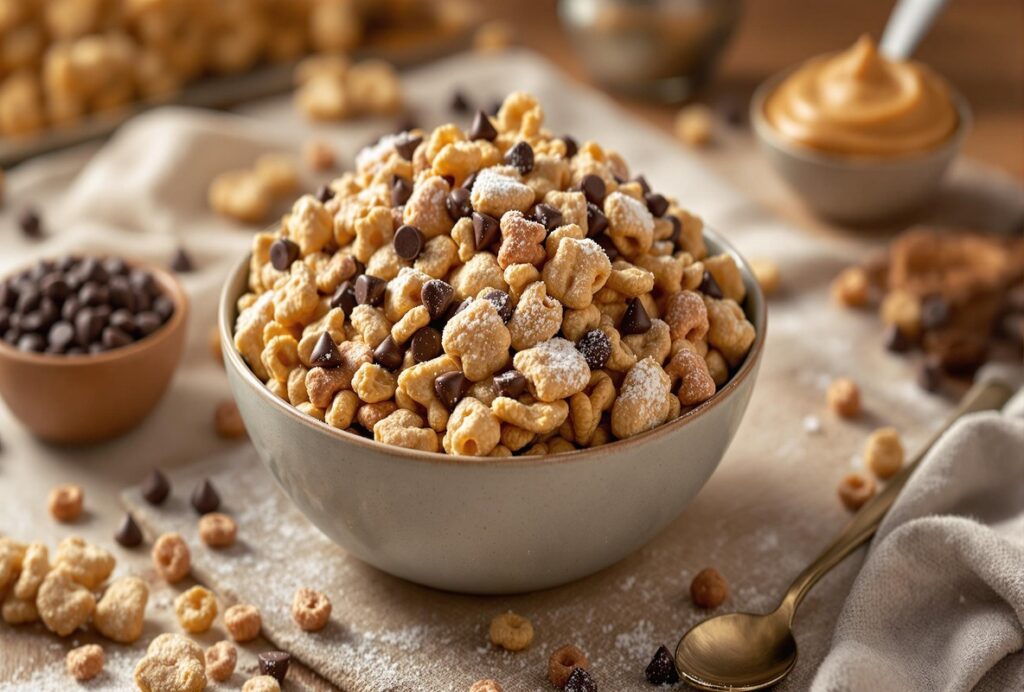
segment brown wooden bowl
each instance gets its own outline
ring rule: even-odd
[[[183,352],[189,304],[187,296],[177,279],[163,268],[146,262],[126,260],[128,266],[149,270],[166,295],[174,302],[175,310],[169,320],[152,334],[127,346],[95,355],[52,355],[24,352],[0,340],[0,396],[17,419],[37,436],[47,441],[64,444],[83,444],[104,441],[124,433],[137,425],[156,405],[166,389]]]

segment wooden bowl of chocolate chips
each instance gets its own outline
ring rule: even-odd
[[[133,428],[155,407],[169,383],[184,349],[188,306],[186,294],[174,276],[158,266],[117,257],[68,255],[55,260],[42,260],[0,280],[0,396],[16,418],[41,439],[62,444],[95,443],[115,437]]]

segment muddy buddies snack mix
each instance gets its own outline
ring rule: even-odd
[[[747,288],[731,255],[709,255],[699,220],[630,171],[622,156],[597,144],[556,137],[544,128],[544,111],[531,95],[514,92],[493,117],[478,111],[468,132],[453,125],[389,135],[359,153],[355,171],[340,176],[319,194],[300,197],[277,231],[256,235],[250,262],[249,291],[239,299],[234,345],[253,371],[277,397],[333,427],[409,449],[475,456],[504,456],[571,451],[637,435],[669,421],[709,399],[744,361],[757,335],[743,311]]]

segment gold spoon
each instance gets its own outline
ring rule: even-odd
[[[708,619],[690,629],[679,642],[675,656],[677,667],[682,678],[691,685],[704,690],[757,690],[777,684],[792,670],[797,658],[797,646],[791,630],[795,612],[803,598],[821,577],[874,534],[883,518],[916,466],[942,434],[959,418],[969,413],[1001,408],[1014,392],[1010,386],[999,381],[989,380],[975,385],[967,393],[954,413],[932,437],[918,454],[890,479],[884,490],[864,505],[830,546],[795,579],[777,609],[768,614],[731,613]]]

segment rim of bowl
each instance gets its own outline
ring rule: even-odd
[[[723,252],[730,254],[737,263],[747,290],[747,300],[752,300],[755,339],[741,366],[711,398],[669,422],[629,438],[594,447],[553,454],[505,457],[477,457],[413,450],[383,443],[333,427],[301,412],[289,403],[272,394],[265,384],[257,378],[233,344],[233,327],[238,295],[229,295],[238,275],[248,271],[250,254],[246,255],[230,274],[222,288],[218,310],[218,325],[227,367],[234,367],[246,385],[255,391],[263,401],[316,432],[329,435],[341,441],[403,459],[439,464],[474,467],[516,466],[534,466],[581,461],[597,457],[604,453],[636,451],[638,446],[675,432],[691,421],[709,412],[736,391],[742,382],[751,376],[762,355],[766,337],[767,319],[767,302],[748,263],[733,246],[716,231],[705,226],[704,235]]]
[[[974,121],[968,101],[947,79],[946,84],[958,116],[957,127],[949,137],[934,149],[892,157],[878,157],[838,154],[799,145],[784,138],[767,119],[764,114],[764,105],[769,95],[788,77],[801,66],[797,65],[778,72],[761,82],[755,90],[750,103],[749,119],[758,138],[762,141],[794,158],[812,163],[842,168],[875,169],[881,167],[918,166],[934,159],[940,159],[959,149]]]
[[[141,268],[151,272],[174,302],[176,308],[170,319],[151,334],[129,345],[96,354],[48,354],[23,351],[0,339],[0,355],[20,361],[37,365],[49,365],[61,367],[85,367],[102,363],[107,363],[131,356],[154,346],[169,337],[185,321],[189,307],[188,296],[177,277],[171,272],[163,267],[153,263],[133,258],[121,257],[130,268]],[[105,253],[72,253],[80,257],[106,258],[113,256]],[[6,274],[1,280],[5,280],[32,267],[29,263]]]

